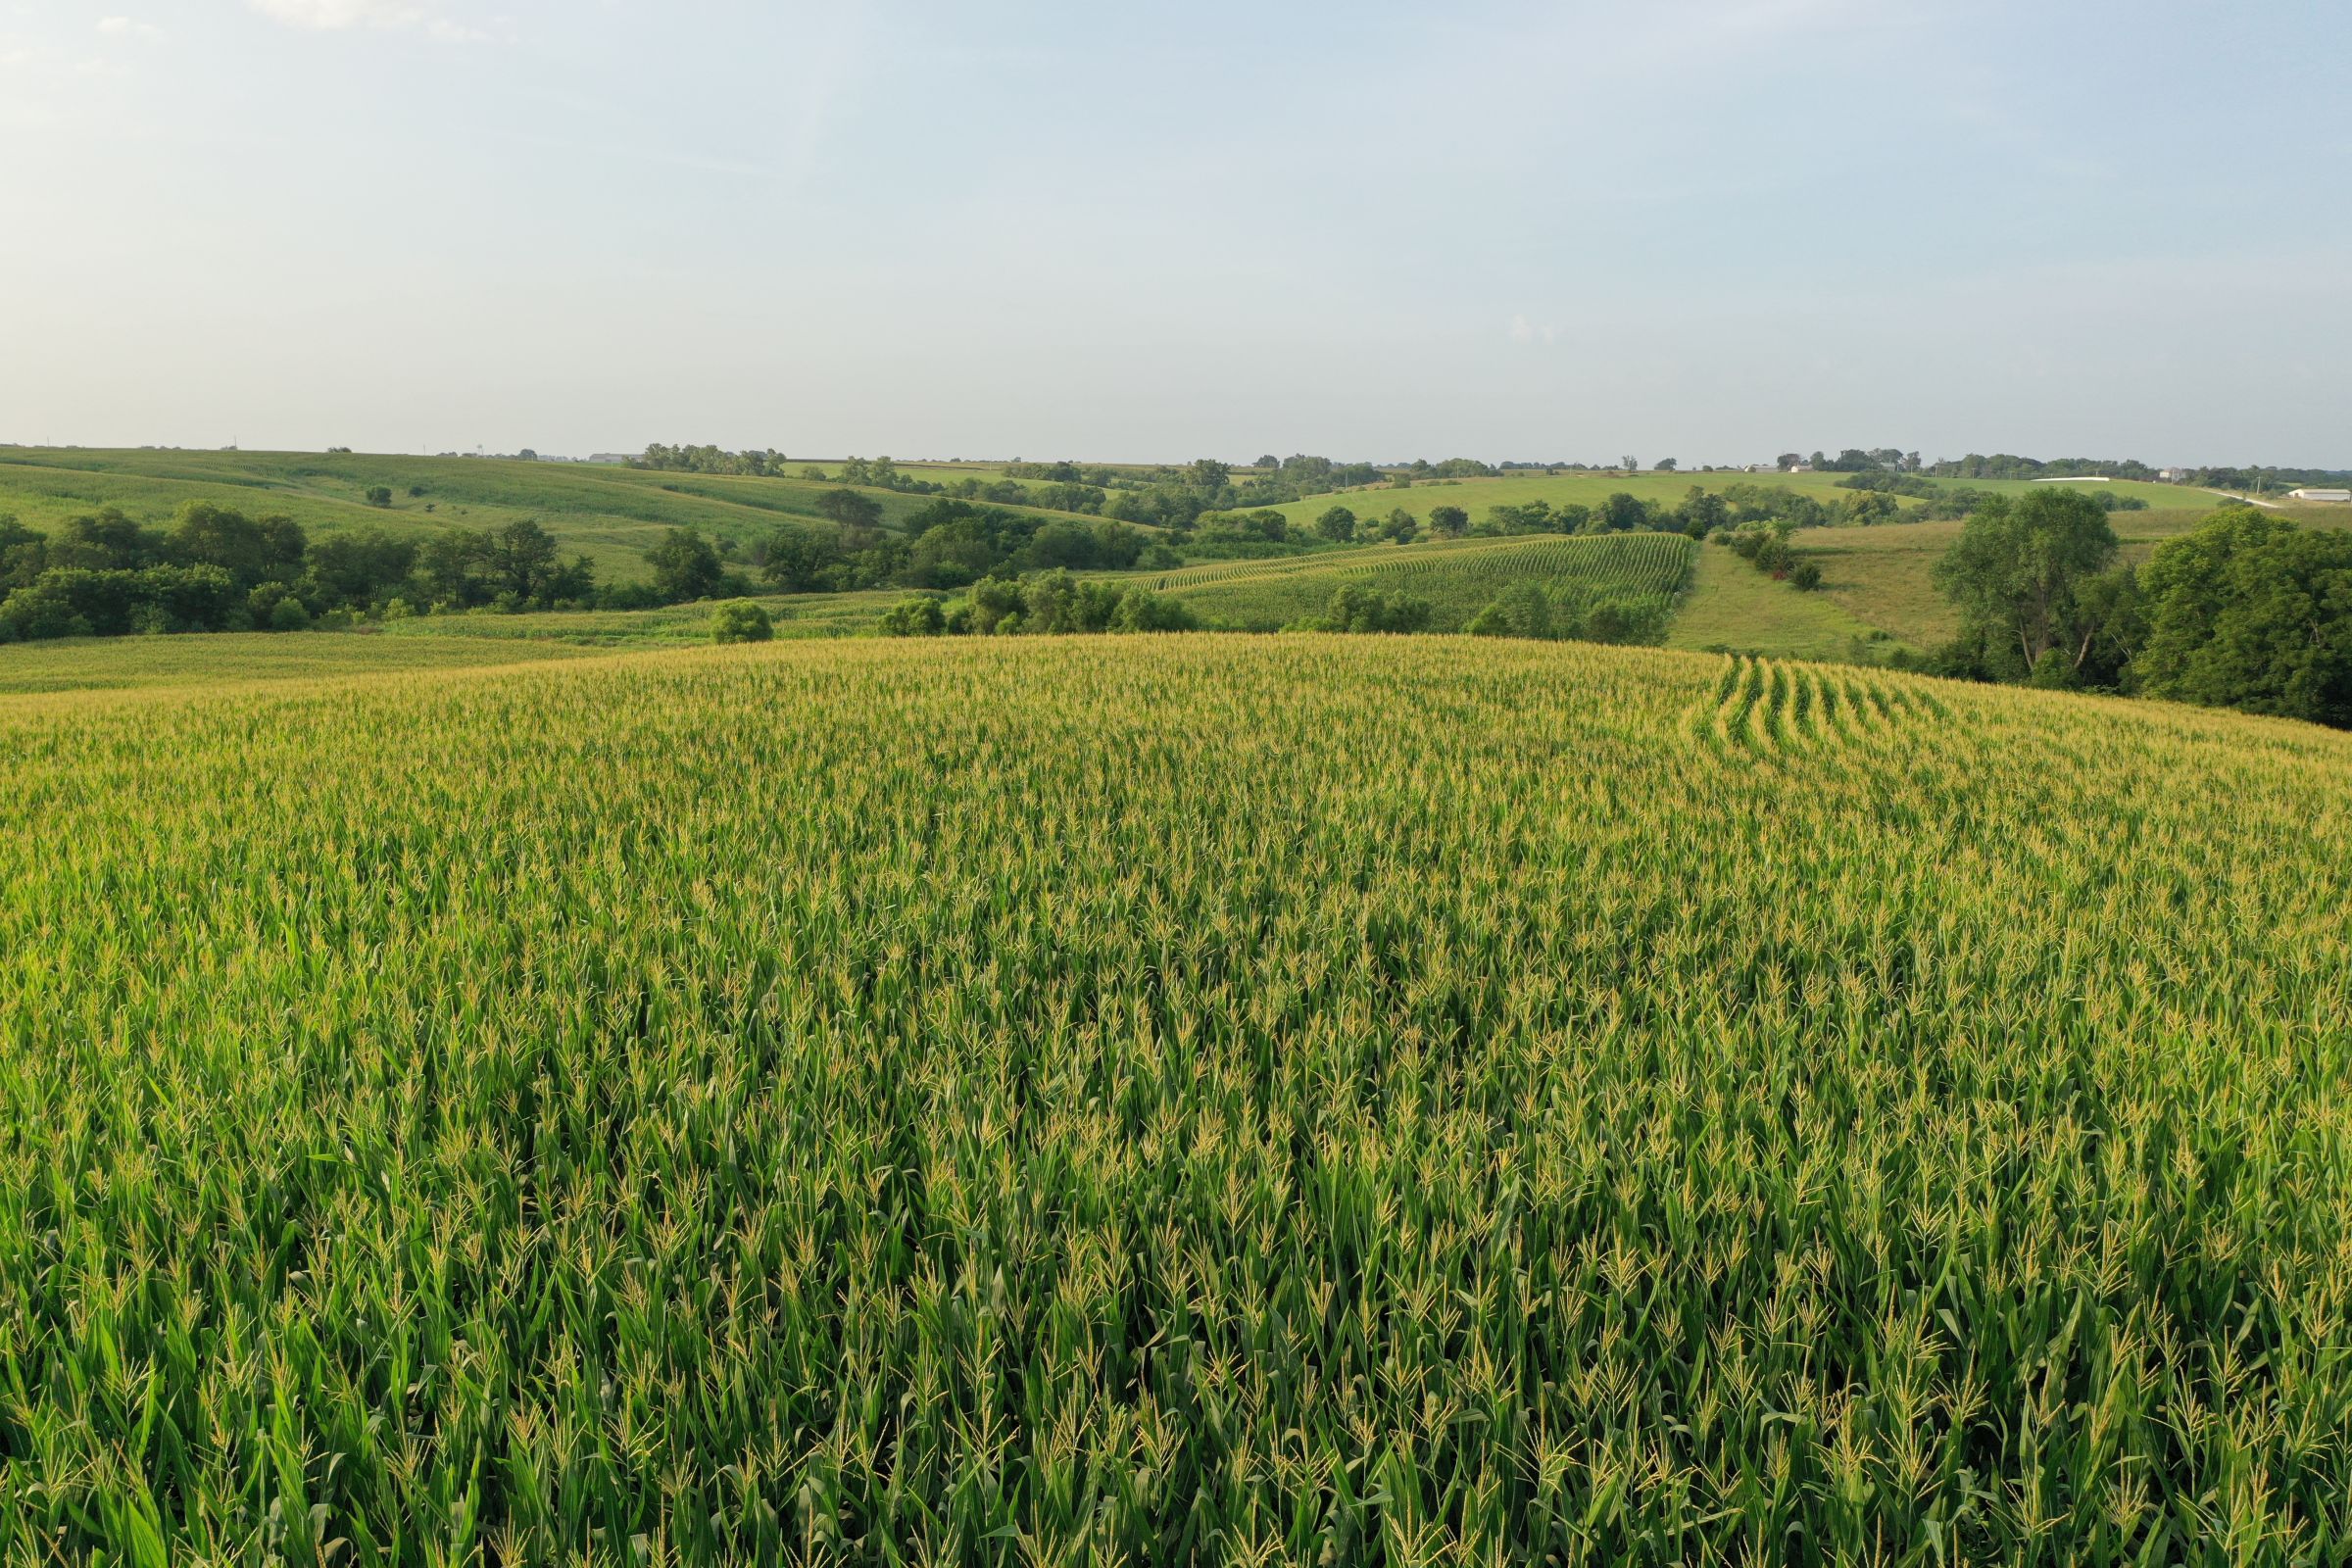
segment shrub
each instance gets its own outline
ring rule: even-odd
[[[925,637],[942,635],[946,629],[946,618],[939,601],[930,597],[909,596],[884,612],[877,626],[880,635],[896,637]]]
[[[774,636],[773,622],[766,610],[753,602],[738,600],[717,606],[710,624],[712,642],[719,644],[769,642]]]
[[[1822,582],[1822,572],[1818,564],[1811,562],[1804,562],[1795,565],[1790,571],[1788,579],[1791,586],[1801,591],[1813,591],[1818,589]]]
[[[1398,593],[1347,584],[1335,592],[1323,615],[1296,621],[1287,629],[1343,633],[1411,633],[1426,629],[1434,611],[1429,601]]]
[[[1505,589],[1474,617],[1465,629],[1472,635],[1546,639],[1556,635],[1552,601],[1540,585],[1522,582]]]
[[[270,611],[267,624],[273,632],[293,632],[310,630],[313,624],[311,615],[300,600],[291,596],[280,598]]]
[[[368,489],[366,498],[368,506],[381,509],[391,507],[393,494],[389,487],[380,485]]]

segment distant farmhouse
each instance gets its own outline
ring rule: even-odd
[[[2158,470],[2157,476],[2161,481],[2175,483],[2188,482],[2193,470],[2180,466],[2168,466]]]
[[[2308,503],[2336,504],[2352,504],[2352,489],[2334,489],[2301,488],[2288,492],[2288,499]]]
[[[584,461],[592,465],[624,466],[635,461],[636,454],[600,453],[592,455]]]

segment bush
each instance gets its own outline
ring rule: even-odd
[[[299,599],[289,596],[279,599],[270,612],[267,625],[272,632],[296,632],[311,630],[313,622],[310,613]]]
[[[1803,562],[1794,566],[1790,571],[1788,579],[1791,586],[1801,591],[1811,592],[1818,589],[1822,582],[1822,572],[1818,564],[1811,562]]]
[[[720,605],[714,612],[710,625],[712,641],[717,644],[753,643],[771,641],[774,635],[773,620],[763,608],[750,601],[739,600]]]
[[[1522,583],[1507,588],[1474,617],[1466,628],[1470,635],[1544,639],[1556,636],[1552,602],[1541,586],[1531,583]]]
[[[1108,629],[1116,633],[1154,633],[1198,630],[1200,621],[1190,607],[1174,599],[1152,593],[1140,587],[1130,587],[1120,599],[1112,614]]]
[[[366,498],[368,506],[381,509],[391,507],[393,494],[389,487],[380,485],[368,489]]]
[[[880,635],[895,637],[925,637],[942,635],[946,629],[946,617],[938,600],[926,597],[908,597],[885,612],[876,627]]]
[[[1394,593],[1348,584],[1335,592],[1323,615],[1294,622],[1289,630],[1366,634],[1371,633],[1402,634],[1425,630],[1434,611],[1429,601],[1399,593]]]

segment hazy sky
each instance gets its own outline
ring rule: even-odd
[[[2352,6],[2333,0],[1677,0],[944,3],[646,0],[0,0],[0,441],[591,452],[675,439],[812,454],[1176,459],[1289,454],[1730,462],[1840,445],[2352,466]]]

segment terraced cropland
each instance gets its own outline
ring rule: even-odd
[[[1341,586],[1350,584],[1422,598],[1433,606],[1432,630],[1456,631],[1506,587],[1529,582],[1581,607],[1605,601],[1666,614],[1689,579],[1695,546],[1679,535],[1632,534],[1584,537],[1535,536],[1396,546],[1372,546],[1273,560],[1215,564],[1167,572],[1145,580],[1154,589],[1180,599],[1210,622],[1246,629],[1270,630],[1321,612]]]
[[[1650,650],[1463,639],[1173,637],[806,642],[165,693],[0,701],[0,1555],[21,1562],[645,1563],[2332,1563],[2352,1547],[2352,737],[2222,713]]]

